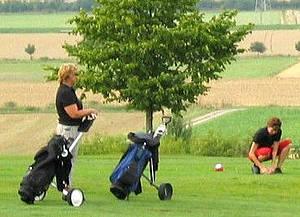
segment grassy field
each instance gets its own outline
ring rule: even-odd
[[[0,33],[26,33],[39,32],[59,32],[65,30],[69,30],[72,26],[66,22],[73,17],[75,13],[14,13],[10,14],[4,13],[6,14],[0,14]]]
[[[0,14],[0,33],[46,33],[63,32],[71,30],[71,25],[66,22],[77,13],[69,13],[45,13],[11,13],[13,14],[6,13]],[[258,26],[254,29],[264,30],[271,29],[269,30],[280,29],[299,29],[300,25],[293,23],[289,23],[289,19],[293,20],[290,14],[283,11],[268,11],[263,13],[248,11],[240,11],[237,16],[237,25],[240,25],[249,23],[253,23]],[[213,16],[218,14],[219,12],[204,11],[207,20]]]
[[[300,126],[300,119],[299,115],[300,109],[299,107],[271,107],[257,107],[249,108],[245,110],[231,113],[205,123],[194,128],[193,132],[195,136],[200,137],[204,135],[214,133],[222,136],[228,138],[233,137],[241,139],[251,139],[254,134],[260,127],[264,127],[270,117],[275,116],[279,117],[283,121],[282,127],[283,131],[282,138],[289,138],[293,140],[294,146],[300,147],[300,138],[298,130]]]
[[[297,185],[300,181],[300,174],[298,168],[298,161],[287,160],[283,175],[259,176],[252,175],[250,171],[250,162],[244,158],[214,158],[186,156],[168,156],[162,155],[157,176],[157,183],[170,182],[175,190],[171,201],[159,201],[156,190],[143,179],[143,193],[137,196],[131,195],[128,202],[115,199],[109,191],[110,184],[108,179],[120,156],[104,156],[92,157],[79,157],[75,172],[75,182],[74,186],[83,189],[86,197],[86,203],[78,208],[71,207],[61,200],[59,192],[51,188],[43,202],[33,205],[27,205],[21,202],[17,194],[18,187],[28,165],[32,163],[32,157],[0,156],[1,177],[0,196],[0,217],[54,216],[58,217],[71,216],[77,217],[86,216],[152,216],[177,216],[230,217],[234,216],[241,217],[267,217],[272,216],[293,217],[298,216],[298,210],[300,190]],[[215,163],[223,163],[225,171],[219,173],[212,171]]]
[[[70,62],[67,60],[35,60],[31,61],[27,60],[0,60],[0,78],[1,82],[41,82],[45,81],[45,76],[50,74],[50,73],[42,69],[47,65],[54,66],[58,66],[62,63],[67,61]]]
[[[259,78],[271,76],[275,75],[292,65],[298,62],[298,58],[294,56],[275,56],[273,57],[258,57],[238,58],[237,61],[228,66],[226,70],[222,73],[222,77],[228,79],[252,78]]]
[[[228,79],[253,78],[258,78],[271,76],[277,74],[283,70],[294,64],[298,62],[298,57],[292,56],[275,56],[271,57],[242,57],[237,59],[237,60],[227,67],[226,71],[222,73],[222,77]],[[69,62],[69,60],[35,60],[31,61],[27,60],[0,60],[0,82],[44,82],[46,75],[51,74],[43,69],[45,65],[58,66],[64,62]]]
[[[237,16],[237,25],[242,25],[250,23],[252,23],[256,25],[272,25],[281,24],[282,11],[267,11],[262,13],[258,12],[250,11],[239,11],[238,15]],[[219,14],[219,12],[206,12],[204,11],[207,20],[214,16]]]
[[[251,23],[255,24],[254,29],[255,30],[285,30],[300,29],[300,25],[296,23],[295,24],[295,20],[299,19],[299,15],[298,11],[292,12],[291,10],[287,12],[288,11],[282,11],[274,10],[272,11],[268,11],[261,13],[262,12],[246,11],[239,11],[238,15],[237,16],[237,25],[242,25],[246,24]],[[204,11],[206,19],[207,20],[208,20],[212,17],[219,14],[219,12]]]

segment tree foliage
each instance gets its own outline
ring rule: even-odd
[[[101,93],[109,101],[125,101],[134,109],[146,112],[146,130],[152,130],[152,122],[153,112],[169,109],[174,113],[179,113],[187,108],[189,103],[195,103],[198,95],[205,94],[208,90],[208,83],[219,78],[222,71],[235,59],[235,55],[244,51],[236,45],[250,32],[251,25],[236,27],[235,18],[237,11],[225,11],[221,15],[213,17],[210,21],[204,21],[204,15],[195,9],[196,0],[174,0],[170,1],[158,0],[98,0],[101,6],[94,8],[92,15],[82,11],[70,21],[75,24],[73,34],[82,35],[82,40],[75,45],[66,45],[65,47],[70,56],[76,57],[82,68],[80,86],[95,93]]]
[[[261,54],[265,52],[266,50],[266,49],[265,45],[261,42],[256,41],[256,42],[251,43],[250,48],[251,51],[253,52],[257,52],[258,54],[261,53]]]
[[[36,49],[34,44],[28,44],[26,48],[25,47],[25,52],[30,55],[30,60],[32,60],[33,56],[32,56],[34,53]]]

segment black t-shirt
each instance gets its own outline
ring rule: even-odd
[[[263,147],[271,147],[274,143],[274,141],[279,141],[281,137],[282,133],[281,129],[279,129],[277,133],[273,135],[270,135],[267,130],[267,127],[265,127],[260,129],[259,129],[255,134],[253,138],[253,142],[259,144],[258,148]]]
[[[57,91],[56,98],[56,107],[59,118],[59,123],[64,125],[73,126],[79,126],[82,121],[82,119],[74,119],[69,116],[66,112],[64,108],[65,107],[73,104],[77,104],[78,110],[80,110],[83,108],[82,103],[77,97],[73,88],[68,86],[64,84],[61,84],[58,89]]]

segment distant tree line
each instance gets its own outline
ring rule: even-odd
[[[38,1],[30,2],[24,2],[13,0],[11,0],[4,3],[0,3],[0,12],[48,12],[71,11],[78,11],[81,7],[87,11],[91,11],[93,5],[98,4],[91,0],[78,0],[75,2],[67,3],[62,0],[58,0],[42,2],[36,2]],[[246,10],[250,11],[255,9],[255,0],[217,0],[219,1],[213,0],[200,0],[196,7],[200,10],[208,10],[231,9]],[[276,10],[293,9],[300,9],[300,0],[292,0],[288,2],[286,1],[283,2],[279,1],[272,1],[271,4],[272,9]]]
[[[255,9],[255,0],[223,0],[219,1],[211,0],[202,0],[197,4],[197,8],[200,10],[212,10],[227,9],[231,9],[246,10],[250,11]],[[271,1],[271,8],[275,10],[296,9],[300,9],[300,0],[292,0],[288,2],[286,1]]]
[[[92,6],[96,4],[93,0],[77,0],[76,2],[68,3],[61,1],[36,2],[28,2],[14,1],[10,1],[3,3],[0,2],[0,12],[9,12],[11,13],[16,12],[50,12],[71,11],[77,11],[81,8],[86,10],[87,11],[91,11],[92,7]]]

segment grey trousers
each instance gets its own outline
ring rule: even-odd
[[[61,135],[65,137],[67,139],[69,138],[76,139],[79,133],[78,130],[78,126],[69,126],[61,124],[60,125],[58,122],[56,131],[57,135]],[[71,153],[73,157],[71,160],[72,166],[69,176],[69,184],[70,188],[72,186],[73,178],[74,167],[78,152],[79,144],[80,146],[80,140],[77,145],[71,152]]]

